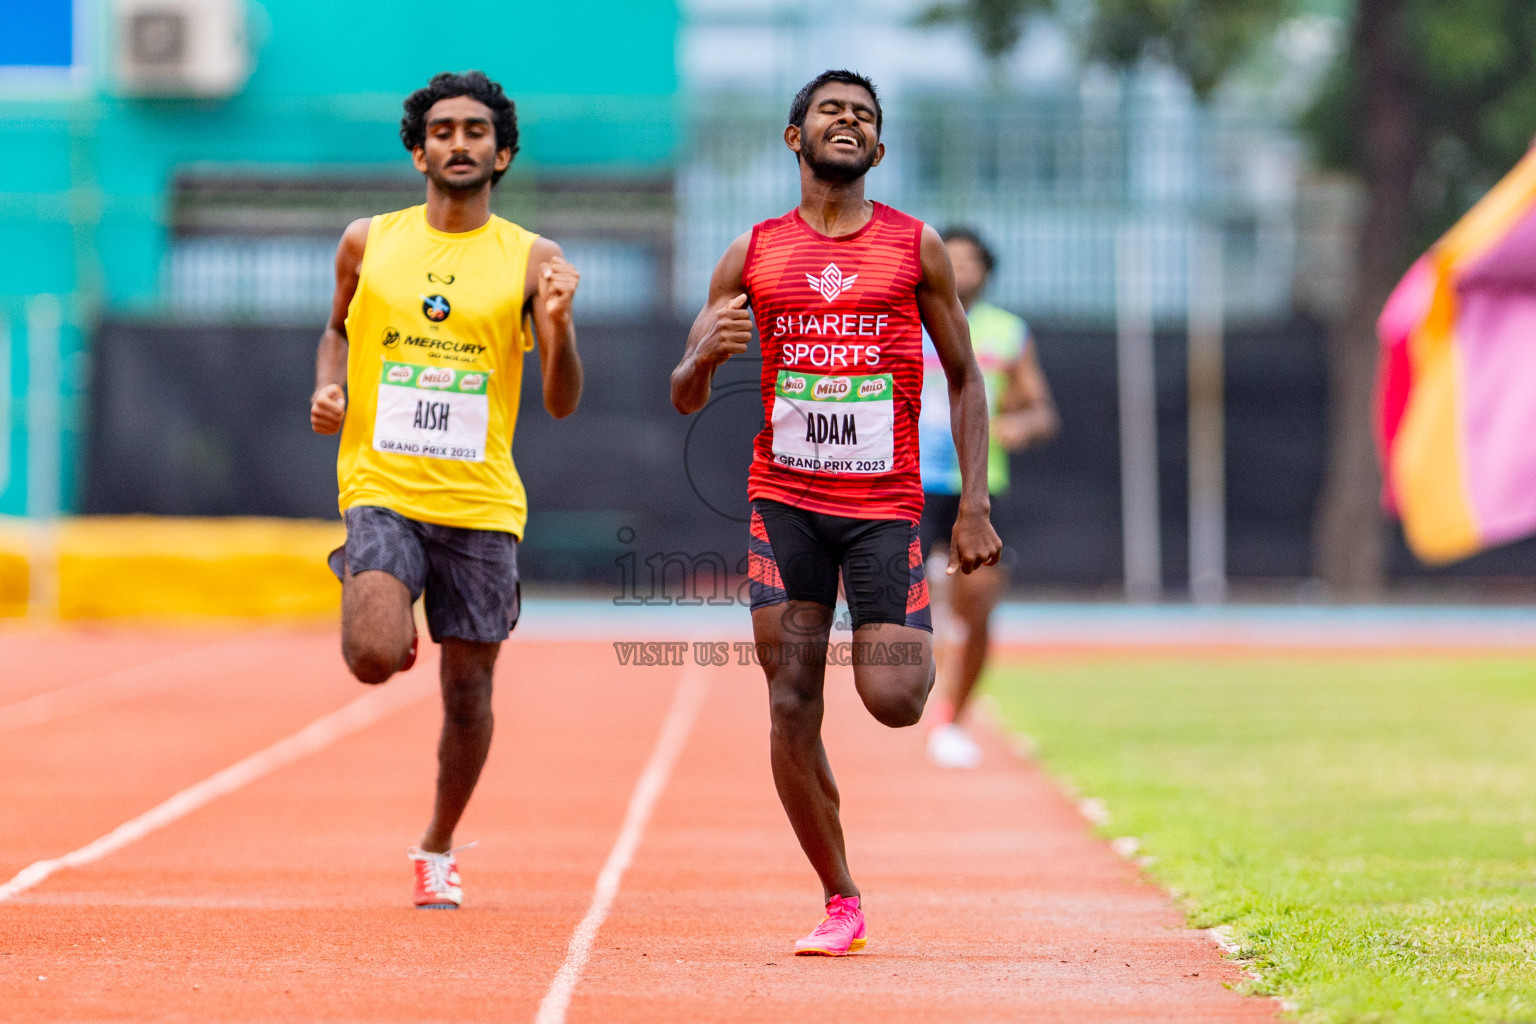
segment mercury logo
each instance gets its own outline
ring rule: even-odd
[[[390,366],[387,372],[387,381],[391,383],[402,383],[410,380],[413,372],[411,367],[402,365]]]
[[[422,370],[418,376],[417,381],[417,387],[439,389],[451,387],[454,381],[454,371],[445,367],[435,367]]]
[[[825,301],[831,302],[852,288],[857,279],[857,274],[850,275],[845,278],[836,263],[829,263],[818,276],[807,273],[806,278],[812,290],[821,295]]]
[[[785,393],[792,394],[797,394],[804,391],[807,383],[805,377],[789,376],[783,381],[782,389]]]
[[[852,389],[851,381],[846,377],[831,377],[820,380],[813,389],[813,397],[818,400],[823,400],[841,398],[850,394]]]
[[[886,382],[884,378],[877,377],[866,380],[859,386],[858,393],[858,397],[865,398],[883,393],[886,389]]]
[[[467,374],[460,380],[459,387],[461,391],[473,391],[478,389],[483,385],[486,375],[479,373],[474,374]]]

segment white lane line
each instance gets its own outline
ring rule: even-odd
[[[361,730],[400,709],[427,696],[434,688],[424,673],[409,682],[372,690],[341,708],[314,721],[303,729],[179,792],[162,803],[90,843],[60,857],[34,862],[0,887],[0,902],[29,890],[61,869],[91,864],[168,825],[217,799]]]
[[[0,734],[46,723],[51,720],[188,682],[187,677],[172,670],[184,661],[198,666],[212,650],[255,636],[265,630],[256,630],[233,637],[227,637],[153,660],[119,669],[0,707]]]
[[[597,879],[591,903],[572,934],[564,960],[539,1007],[534,1024],[563,1024],[575,989],[588,962],[598,932],[607,917],[657,801],[690,734],[709,689],[709,677],[705,669],[690,662],[680,678],[674,697],[649,759],[633,790],[621,830]]]

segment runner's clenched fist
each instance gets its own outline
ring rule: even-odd
[[[538,283],[540,298],[548,315],[558,324],[570,323],[573,299],[581,276],[574,266],[560,256],[555,256],[540,268]]]
[[[316,391],[312,398],[311,413],[311,427],[316,433],[328,435],[336,433],[341,428],[345,414],[346,398],[344,389],[338,384],[329,384]]]
[[[714,318],[696,353],[696,358],[705,365],[715,366],[746,350],[751,340],[752,314],[744,308],[749,297],[744,293],[738,295],[728,303],[716,310]]]

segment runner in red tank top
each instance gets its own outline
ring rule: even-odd
[[[947,252],[937,232],[909,216],[864,198],[864,175],[883,158],[880,103],[872,82],[850,71],[827,71],[806,85],[793,100],[784,139],[800,163],[801,203],[795,211],[762,223],[733,242],[714,270],[707,302],[690,331],[686,353],[672,375],[672,402],[685,415],[706,405],[717,366],[749,347],[754,313],[762,347],[765,426],[756,439],[749,480],[752,513],[748,560],[754,633],[770,690],[771,756],[775,785],[795,832],[824,889],[826,918],[795,946],[798,954],[842,955],[862,948],[866,940],[860,893],[848,870],[835,786],[820,735],[827,656],[853,666],[855,686],[869,712],[889,727],[911,726],[919,720],[934,677],[928,597],[916,527],[922,508],[916,435],[923,367],[921,333],[926,327],[948,376],[951,416],[964,484],[951,539],[950,573],[996,563],[1002,546],[988,519],[986,397]],[[853,643],[828,644],[840,576],[852,619]]]
[[[917,417],[922,381],[922,328],[916,290],[922,279],[922,221],[875,202],[866,224],[850,234],[830,238],[813,230],[797,210],[754,227],[742,271],[742,284],[756,318],[763,354],[762,393],[769,420],[756,440],[749,482],[749,498],[779,501],[807,510],[863,519],[919,519],[923,501],[918,466]]]

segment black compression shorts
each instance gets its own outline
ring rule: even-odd
[[[840,572],[854,630],[874,623],[890,623],[932,631],[928,592],[916,525],[904,519],[859,519],[807,511],[767,499],[753,502],[749,548],[750,597],[752,610],[793,600],[814,602],[831,608],[836,605]]]
[[[958,514],[960,496],[956,494],[925,492],[923,513],[919,526],[919,535],[921,551],[925,559],[930,555],[935,541],[942,541],[946,548],[950,542],[951,533]]]

